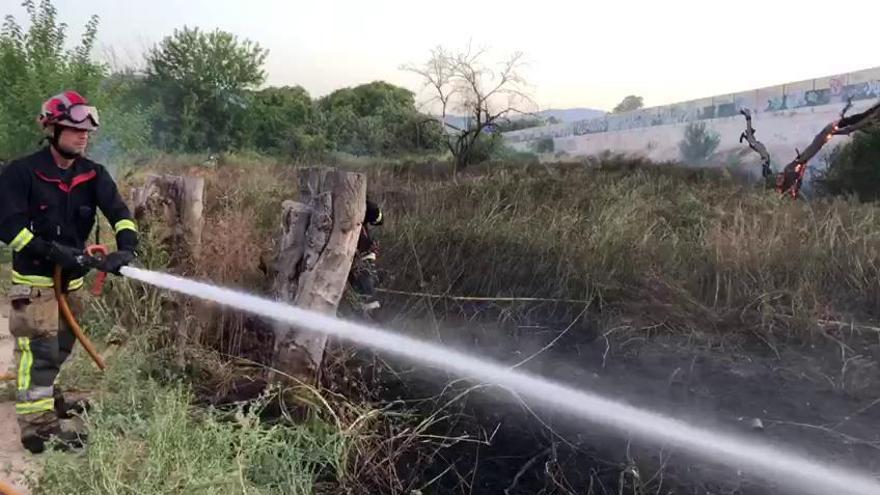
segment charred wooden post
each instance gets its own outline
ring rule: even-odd
[[[190,275],[194,272],[200,254],[204,222],[203,213],[204,179],[200,177],[187,177],[168,175],[150,175],[144,185],[132,191],[132,202],[135,217],[143,234],[151,237],[161,245],[170,254],[170,270],[181,275]],[[178,314],[176,334],[176,364],[182,368],[185,364],[185,351],[188,338],[187,331],[187,302],[176,304],[175,310]]]

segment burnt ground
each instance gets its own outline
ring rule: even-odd
[[[430,312],[409,308],[388,308],[383,325],[510,364],[530,358],[520,369],[698,424],[712,425],[750,437],[793,446],[816,458],[880,474],[880,392],[878,332],[834,329],[803,331],[782,328],[772,333],[713,329],[684,331],[663,325],[645,325],[619,315],[515,316],[509,311],[464,311],[439,323]],[[725,466],[709,465],[666,448],[641,443],[530,403],[525,404],[507,392],[486,386],[463,394],[476,384],[438,370],[360,352],[362,383],[372,390],[377,403],[400,401],[423,418],[442,410],[426,433],[436,435],[398,459],[397,471],[403,481],[396,490],[376,486],[375,492],[491,494],[615,494],[622,493],[729,494],[755,495],[781,493],[779,489]]]

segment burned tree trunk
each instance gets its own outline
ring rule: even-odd
[[[752,125],[752,121],[751,112],[747,109],[741,109],[740,112],[745,116],[746,122],[746,130],[741,134],[739,142],[741,143],[745,138],[751,149],[760,155],[762,162],[762,176],[766,179],[772,176],[771,157],[765,145],[756,139],[755,134],[755,130]]]
[[[841,112],[839,120],[827,124],[814,138],[803,152],[796,150],[796,158],[785,165],[776,177],[776,188],[779,193],[788,195],[797,199],[801,187],[807,164],[834,135],[848,135],[874,123],[880,122],[880,102],[876,103],[866,110],[846,117],[846,113],[851,107],[853,103],[849,100]],[[744,109],[740,112],[745,116],[747,125],[746,130],[740,137],[740,143],[745,138],[752,149],[761,155],[765,178],[770,174],[770,156],[765,146],[755,138],[755,131],[752,126],[751,113]]]
[[[283,203],[282,222],[282,234],[275,264],[273,290],[276,298],[302,308],[334,315],[346,286],[366,208],[366,180],[363,174],[318,168],[306,168],[299,173],[299,202],[287,201]],[[276,329],[273,366],[280,373],[309,384],[315,384],[319,377],[327,338],[324,334],[278,325]],[[275,372],[269,379],[278,379]]]
[[[132,190],[132,203],[135,216],[143,235],[151,237],[169,253],[169,267],[171,271],[180,275],[190,275],[194,272],[200,253],[204,223],[203,212],[204,179],[199,177],[187,177],[167,175],[150,175],[143,186]],[[176,364],[180,367],[185,366],[185,351],[188,338],[187,325],[188,303],[184,301],[176,304],[171,310],[177,312],[176,347]]]
[[[154,237],[169,252],[172,269],[179,273],[184,274],[191,272],[200,253],[203,225],[203,209],[204,179],[199,177],[187,177],[167,175],[150,175],[143,186],[133,190],[132,197],[135,219],[140,223],[148,224]]]

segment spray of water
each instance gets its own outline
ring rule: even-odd
[[[700,427],[603,397],[589,392],[575,389],[489,361],[391,332],[342,320],[245,293],[160,273],[125,266],[121,274],[145,283],[266,317],[307,330],[329,334],[351,342],[419,362],[432,364],[455,372],[465,377],[494,384],[562,412],[567,412],[604,427],[654,443],[674,446],[706,460],[717,462],[762,478],[791,493],[819,495],[880,495],[880,482],[867,475],[806,458],[777,447]]]

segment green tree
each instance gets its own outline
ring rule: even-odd
[[[816,180],[817,184],[831,194],[854,194],[862,201],[877,201],[880,197],[880,139],[880,125],[874,125],[854,134],[850,141],[837,147],[830,153],[827,170]]]
[[[57,11],[50,0],[41,0],[38,5],[34,0],[27,0],[22,3],[29,17],[30,25],[25,31],[12,15],[7,15],[0,30],[0,87],[4,93],[0,103],[0,158],[11,158],[34,149],[42,135],[35,122],[42,102],[50,96],[66,89],[75,89],[97,104],[101,103],[98,88],[106,73],[106,66],[91,61],[90,57],[97,33],[98,17],[93,15],[85,26],[83,34],[77,45],[70,49],[65,49],[67,25],[57,20]]]
[[[147,89],[144,76],[131,70],[123,70],[111,74],[102,81],[98,95],[102,125],[91,147],[90,154],[102,161],[110,160],[120,154],[130,154],[148,151],[152,146],[152,123],[158,114],[157,106],[145,104]]]
[[[416,111],[414,92],[379,80],[370,83],[335,91],[319,100],[318,107],[323,115],[324,128],[328,139],[336,149],[356,154],[389,155],[418,151],[439,149],[441,136],[440,131],[434,120]]]
[[[643,98],[640,96],[632,95],[628,95],[613,109],[612,113],[621,113],[639,109],[644,107]]]
[[[357,116],[377,115],[390,108],[406,108],[415,109],[415,103],[413,91],[393,85],[383,81],[375,81],[370,83],[360,85],[355,87],[336,90],[320,100],[319,104],[323,110],[331,110],[343,107],[350,107]]]
[[[250,122],[247,127],[252,133],[250,140],[258,150],[276,153],[283,152],[295,152],[297,145],[297,138],[307,134],[315,134],[309,129],[313,124],[315,110],[312,99],[306,90],[300,86],[286,87],[270,87],[254,93],[252,97],[252,105],[248,115]]]
[[[218,30],[207,32],[185,26],[182,30],[177,30],[149,51],[147,58],[147,76],[155,100],[160,103],[161,113],[156,126],[158,141],[165,147],[190,151],[235,149],[246,143],[248,133],[246,128],[247,114],[251,105],[250,91],[264,81],[265,73],[262,68],[268,52],[250,40],[241,41],[231,33]]]
[[[705,122],[692,122],[685,127],[684,138],[679,144],[679,148],[682,160],[687,164],[692,165],[703,165],[720,144],[720,137],[715,131],[707,130]]]

